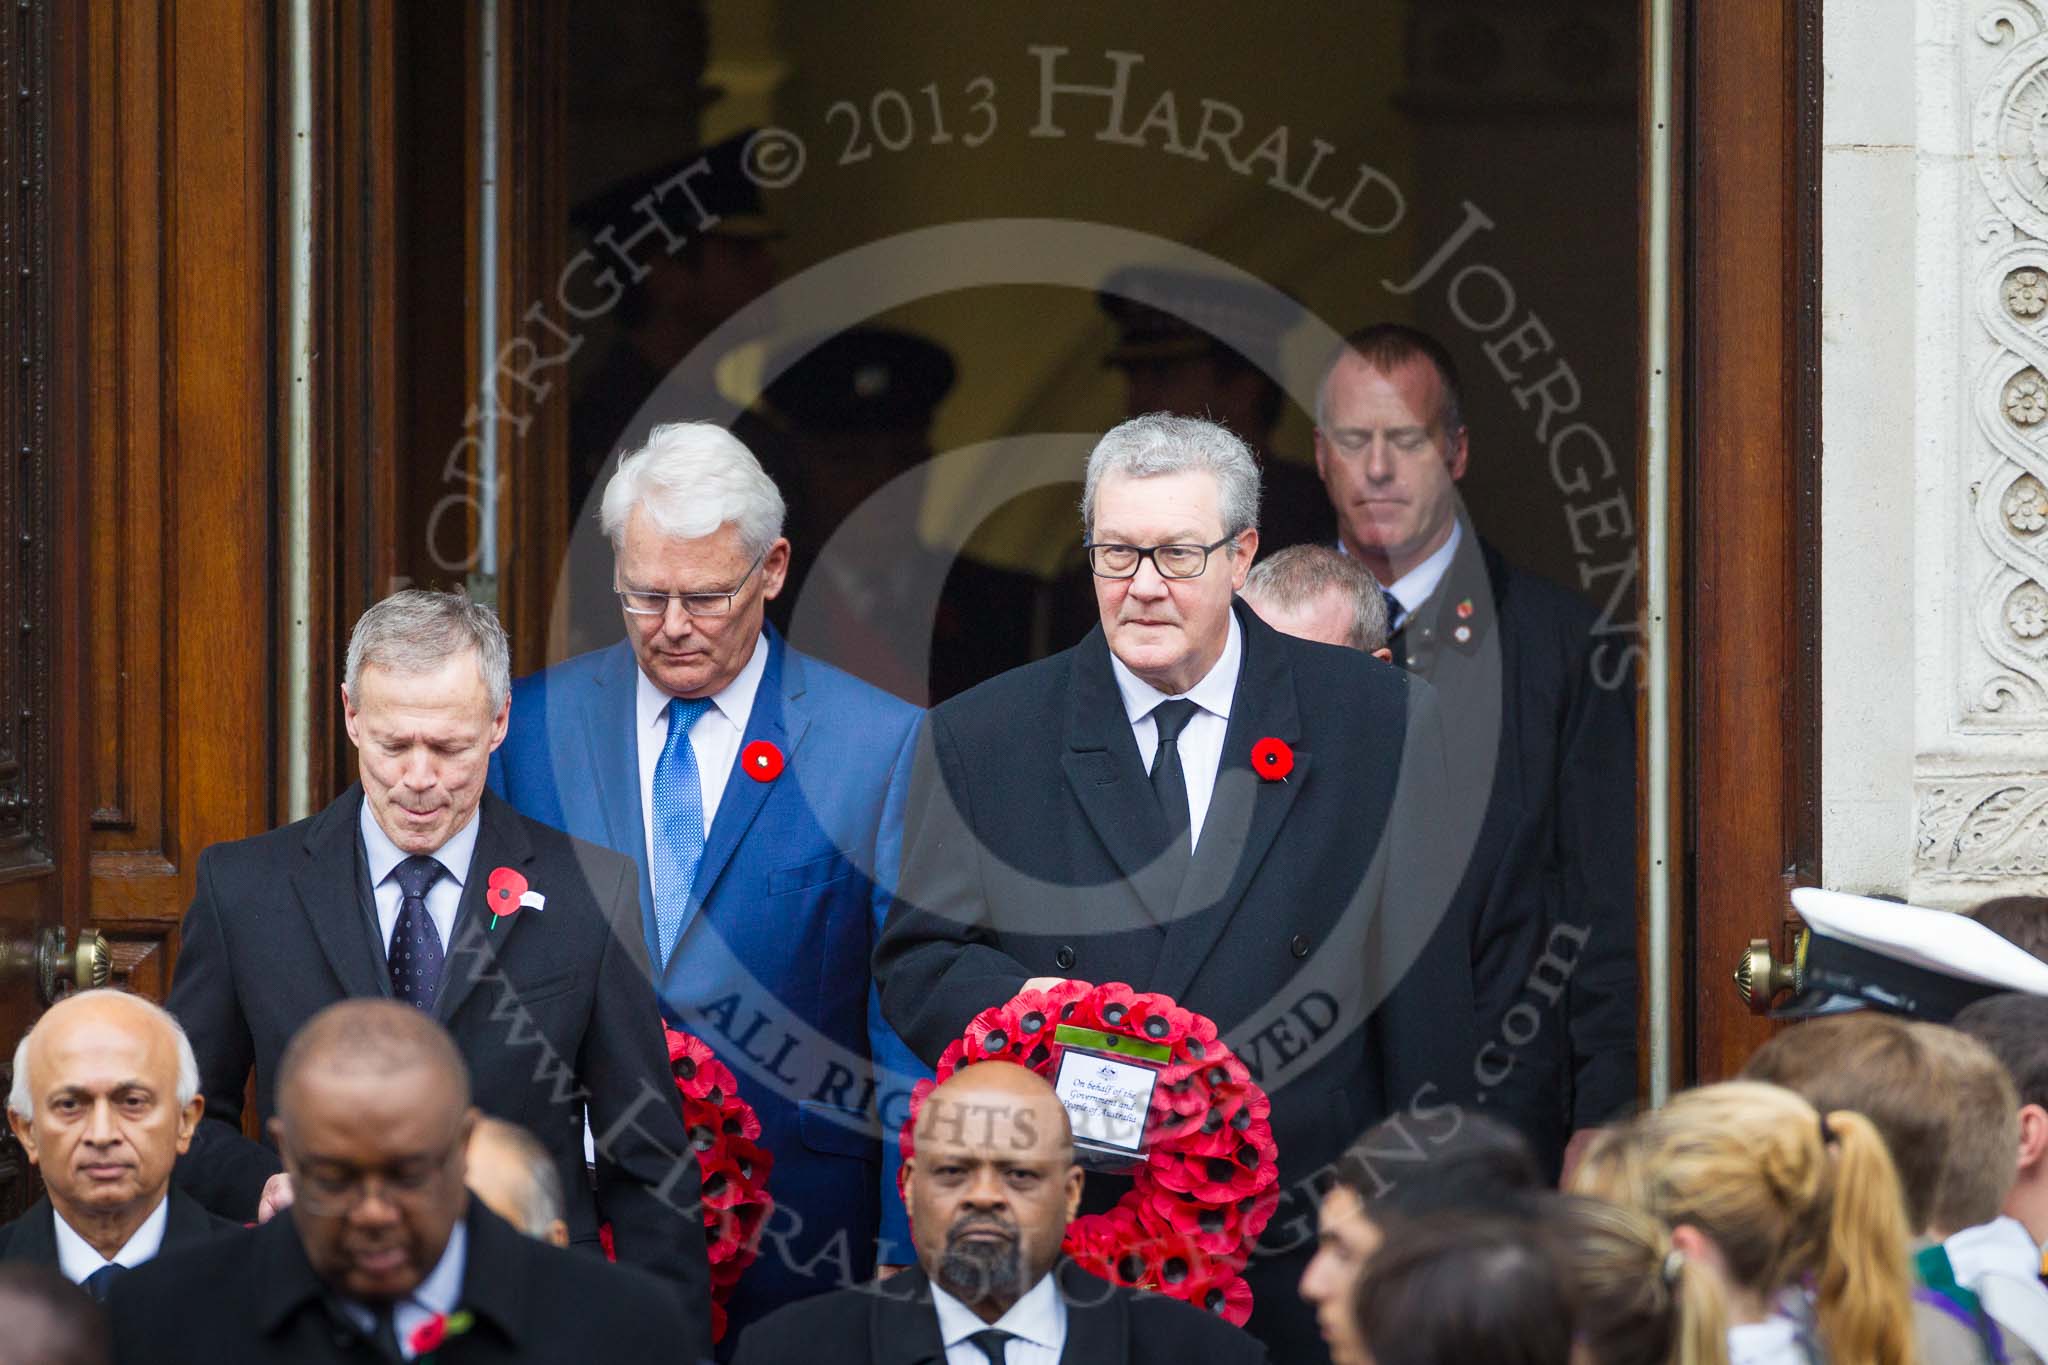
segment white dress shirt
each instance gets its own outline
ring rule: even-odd
[[[1012,1339],[1004,1344],[1004,1365],[1058,1365],[1067,1335],[1067,1303],[1058,1291],[1056,1272],[1048,1272],[993,1324],[987,1323],[961,1302],[934,1283],[932,1293],[947,1365],[989,1365],[987,1355],[968,1338],[991,1328],[1009,1333]]]
[[[432,855],[445,871],[426,892],[426,909],[445,951],[449,947],[464,887],[469,876],[480,823],[480,809]],[[380,942],[388,954],[395,923],[402,907],[403,891],[393,871],[409,855],[399,848],[376,822],[366,799],[359,818],[379,925]]]
[[[697,767],[707,837],[736,760],[767,661],[768,647],[758,635],[746,664],[725,688],[711,696],[712,708],[699,718],[688,734]],[[652,803],[655,770],[668,737],[667,707],[672,697],[638,670],[636,695],[640,801],[648,866],[654,866],[654,826]]]
[[[130,1269],[145,1263],[157,1255],[161,1247],[168,1220],[168,1191],[153,1210],[112,1258],[104,1258],[53,1209],[53,1217],[59,1268],[67,1280],[83,1285],[89,1276],[110,1264],[117,1264]]]
[[[402,1355],[407,1361],[415,1358],[410,1339],[420,1327],[435,1317],[452,1314],[460,1305],[460,1296],[466,1265],[466,1221],[458,1220],[454,1224],[441,1257],[410,1295],[396,1304],[393,1310],[393,1326]],[[340,1306],[366,1336],[374,1335],[377,1312],[368,1305],[352,1299],[340,1299]]]
[[[1389,622],[1389,630],[1396,629],[1434,594],[1450,566],[1462,538],[1462,525],[1453,518],[1451,533],[1443,545],[1397,580],[1387,589],[1401,605],[1399,619]]]
[[[1207,674],[1181,697],[1195,703],[1198,709],[1182,731],[1178,740],[1190,811],[1190,847],[1197,846],[1218,773],[1242,656],[1242,633],[1233,611],[1223,652]],[[1138,678],[1112,652],[1111,665],[1144,766],[1150,774],[1158,747],[1157,724],[1152,712],[1163,701],[1174,699]]]

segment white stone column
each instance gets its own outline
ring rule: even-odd
[[[1823,880],[1842,889],[1903,893],[1918,903],[1958,906],[2010,891],[2048,890],[2048,377],[2048,0],[1831,0],[1825,13],[1823,162],[1822,767]]]

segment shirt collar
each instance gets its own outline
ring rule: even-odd
[[[727,686],[709,697],[714,706],[740,733],[744,734],[758,688],[765,673],[768,651],[764,637],[758,634],[746,664]],[[662,721],[672,696],[656,685],[636,663],[636,713],[639,726],[643,730]]]
[[[452,1226],[441,1257],[410,1294],[397,1303],[412,1303],[432,1314],[447,1316],[459,1306],[467,1255],[467,1235],[466,1220],[458,1219]],[[342,1297],[338,1301],[351,1319],[366,1332],[372,1330],[377,1320],[378,1310],[358,1299]]]
[[[1965,1229],[1948,1238],[1943,1244],[1957,1283],[1972,1289],[1985,1275],[1994,1273],[2021,1279],[2036,1279],[2041,1273],[2041,1251],[2023,1224],[2008,1216],[2001,1216],[1987,1223]]]
[[[1230,614],[1225,646],[1217,661],[1203,678],[1181,696],[1196,703],[1201,709],[1228,720],[1242,656],[1242,634],[1234,608]],[[1111,666],[1129,721],[1134,725],[1150,713],[1162,702],[1173,698],[1141,680],[1111,652]]]
[[[372,887],[379,886],[408,855],[395,844],[376,821],[366,797],[360,813],[360,823]],[[465,884],[477,840],[481,810],[481,802],[465,824],[439,848],[430,855],[442,865],[445,874],[459,887]]]
[[[1394,582],[1388,589],[1407,613],[1412,613],[1429,600],[1448,571],[1462,538],[1462,524],[1454,517],[1450,535],[1442,546]]]
[[[145,1263],[158,1254],[165,1234],[169,1208],[168,1189],[153,1211],[137,1228],[112,1258],[104,1258],[52,1207],[59,1267],[66,1278],[78,1283],[110,1263],[132,1268]]]
[[[444,1251],[434,1267],[415,1289],[410,1298],[433,1313],[445,1315],[453,1312],[458,1306],[466,1267],[467,1241],[466,1220],[458,1219],[452,1226]]]
[[[1066,1302],[1058,1291],[1055,1273],[1046,1273],[993,1324],[984,1321],[964,1304],[934,1282],[931,1287],[943,1347],[949,1349],[984,1330],[1000,1330],[1057,1355],[1065,1334]]]

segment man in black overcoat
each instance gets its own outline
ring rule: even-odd
[[[45,1194],[0,1231],[0,1260],[48,1265],[103,1303],[128,1270],[212,1237],[241,1231],[239,1224],[215,1216],[170,1184],[174,1163],[190,1143],[201,1113],[196,1060],[175,1019],[154,1002],[113,988],[75,992],[46,1011],[17,1045],[7,1120],[42,1179]]]
[[[1451,900],[1477,816],[1444,806],[1442,742],[1430,689],[1366,654],[1280,635],[1234,599],[1257,549],[1258,468],[1241,441],[1212,423],[1155,413],[1113,429],[1090,456],[1084,511],[1101,622],[1076,648],[1002,675],[932,711],[911,792],[901,890],[875,957],[886,1015],[913,1049],[934,1060],[979,1011],[1054,978],[1127,983],[1212,1018],[1271,1099],[1285,1200],[1246,1276],[1256,1300],[1250,1328],[1280,1360],[1316,1361],[1325,1348],[1294,1287],[1312,1241],[1316,1173],[1373,1121],[1400,1112],[1432,1124],[1470,1094],[1475,1048],[1471,926]]]
[[[158,1260],[124,1278],[111,1300],[116,1358],[125,1365],[178,1365],[183,1362],[377,1362],[428,1358],[440,1365],[586,1359],[692,1365],[706,1355],[703,1337],[687,1320],[672,1288],[642,1272],[526,1237],[474,1199],[463,1184],[467,1143],[477,1119],[461,1057],[443,1028],[420,1012],[387,1000],[350,1000],[321,1010],[295,1037],[279,1064],[277,1116],[269,1126],[297,1186],[291,1208],[254,1231]]]
[[[668,1279],[708,1342],[708,1268],[698,1203],[699,1175],[682,1122],[641,935],[637,872],[632,861],[526,818],[484,789],[489,754],[504,737],[509,703],[509,656],[494,613],[457,595],[406,590],[366,611],[351,640],[344,704],[362,781],[314,818],[203,853],[168,1002],[196,1049],[207,1111],[176,1179],[215,1212],[244,1219],[267,1217],[293,1194],[276,1150],[241,1136],[243,1090],[254,1067],[257,1114],[266,1122],[275,1110],[280,1058],[293,1032],[321,1007],[349,997],[396,998],[446,1025],[467,1063],[480,1108],[532,1131],[559,1164],[573,1242],[596,1254],[600,1223],[610,1223],[619,1259]],[[596,1160],[594,1182],[585,1165],[586,1107]]]
[[[1636,639],[1613,602],[1608,618],[1578,594],[1510,565],[1464,521],[1455,488],[1470,455],[1456,367],[1440,342],[1410,327],[1383,323],[1352,335],[1325,375],[1318,402],[1317,460],[1338,519],[1340,548],[1371,570],[1388,594],[1395,662],[1433,685],[1442,708],[1453,788],[1461,804],[1485,806],[1485,821],[1464,887],[1480,924],[1474,971],[1485,1027],[1476,1079],[1490,1090],[1489,1111],[1520,1126],[1552,1172],[1568,1146],[1631,1105],[1636,1096],[1636,861],[1634,717]],[[1631,546],[1601,544],[1626,532],[1626,510],[1600,503],[1569,511],[1575,539],[1603,562],[1630,559]]]

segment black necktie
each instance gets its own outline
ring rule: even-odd
[[[1381,587],[1380,591],[1386,613],[1387,627],[1390,634],[1397,629],[1405,609],[1399,599],[1389,590]]]
[[[403,895],[387,956],[395,998],[429,1013],[433,1008],[442,974],[444,949],[426,906],[426,893],[445,871],[440,863],[431,856],[417,855],[406,858],[393,871]]]
[[[395,1304],[385,1304],[377,1310],[372,1336],[379,1351],[387,1360],[402,1365],[406,1359],[398,1338],[395,1323]]]
[[[114,1282],[130,1268],[117,1263],[108,1263],[92,1273],[83,1281],[83,1286],[94,1300],[101,1303],[107,1303]]]
[[[966,1340],[982,1351],[991,1365],[1006,1365],[1005,1348],[1007,1342],[1013,1338],[1012,1334],[992,1328],[971,1335]]]
[[[1151,713],[1157,729],[1157,748],[1150,776],[1152,786],[1166,820],[1169,833],[1175,836],[1190,829],[1191,817],[1184,768],[1178,746],[1178,737],[1199,709],[1192,701],[1181,699],[1162,702]]]

